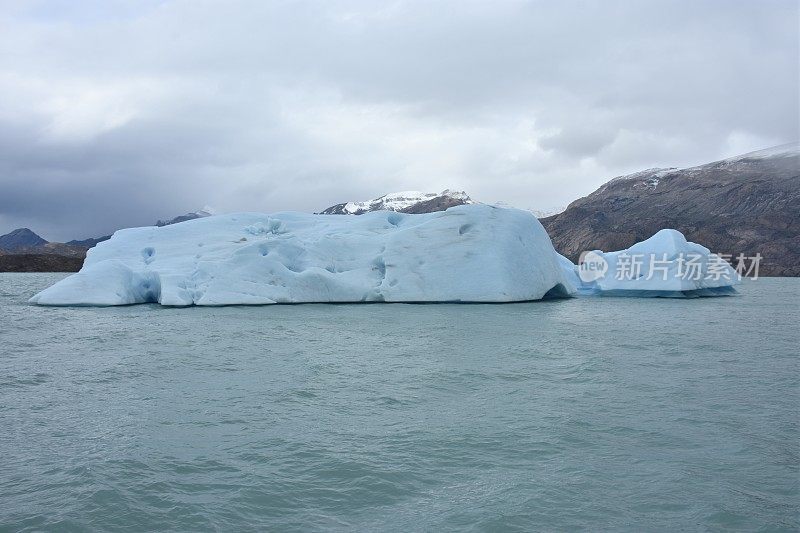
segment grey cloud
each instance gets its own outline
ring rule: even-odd
[[[545,209],[582,197],[609,177],[648,166],[693,164],[798,138],[798,5],[793,2],[670,1],[500,2],[288,2],[179,0],[159,2],[54,2],[0,7],[0,233],[26,223],[52,240],[84,237],[210,205],[222,210],[317,210],[339,201],[368,198],[393,190],[463,188],[479,199]]]
[[[546,149],[556,150],[570,156],[583,157],[594,156],[602,149],[607,146],[614,140],[615,132],[607,130],[589,128],[579,128],[561,131],[557,134],[543,137],[539,142],[540,146]]]

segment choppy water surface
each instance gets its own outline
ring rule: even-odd
[[[0,526],[12,530],[126,529],[423,530],[549,529],[791,530],[800,527],[798,492],[800,454],[798,362],[800,279],[762,279],[745,285],[739,297],[691,300],[587,299],[504,305],[316,305],[167,309],[151,305],[114,308],[39,308],[24,303],[29,296],[62,276],[51,274],[0,274]]]

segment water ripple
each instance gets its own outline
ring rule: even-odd
[[[510,305],[323,305],[166,309],[149,306],[114,308],[44,308],[26,305],[27,298],[60,276],[45,274],[0,274],[0,455],[0,529],[17,531],[112,530],[322,530],[797,530],[800,433],[796,322],[800,280],[767,279],[745,287],[742,298],[666,302],[610,298]]]

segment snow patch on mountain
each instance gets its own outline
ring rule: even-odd
[[[656,189],[662,178],[678,171],[678,169],[673,167],[667,168],[652,168],[634,173],[613,178],[600,188],[597,192],[601,192],[613,185],[619,184],[621,182],[640,182],[633,185],[633,187],[642,186],[648,189],[652,190]]]
[[[405,191],[392,193],[370,200],[359,202],[350,202],[334,205],[324,210],[319,214],[345,214],[358,215],[368,212],[383,210],[401,212],[407,211],[416,206],[439,199],[443,200],[445,208],[460,205],[471,204],[475,203],[465,192],[446,189],[440,193],[426,193],[418,191]]]

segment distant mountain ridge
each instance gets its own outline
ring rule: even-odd
[[[717,253],[735,256],[740,253],[750,256],[761,253],[760,275],[800,276],[800,144],[793,143],[689,168],[654,168],[614,178],[586,197],[576,200],[560,213],[540,218],[557,250],[574,262],[578,260],[581,252],[598,249],[608,251],[625,249],[665,228],[674,228],[683,233],[689,240],[700,243]],[[324,210],[320,214],[355,215],[384,209],[407,213],[428,213],[475,202],[464,192],[446,190],[438,194],[410,191],[388,194],[372,200],[337,204]],[[67,258],[83,257],[86,250],[110,236],[50,244],[26,227],[0,237],[0,256],[28,254],[32,269],[51,267],[54,261],[35,259],[35,255],[58,255]],[[161,226],[210,215],[206,209],[156,223]],[[24,261],[14,259],[12,267],[24,271]],[[64,261],[65,269],[74,267],[74,263]],[[0,272],[5,269],[0,260]]]
[[[573,261],[577,261],[581,252],[596,249],[607,251],[625,249],[664,228],[674,228],[683,233],[689,240],[700,243],[716,253],[752,256],[759,252],[763,256],[759,271],[761,275],[800,276],[800,145],[793,143],[684,169],[672,168],[651,169],[612,179],[591,194],[573,202],[561,213],[541,219],[557,250]]]
[[[211,211],[208,208],[194,212],[187,213],[173,218],[166,221],[158,220],[155,225],[161,227],[199,218],[207,217],[212,215]]]
[[[100,242],[102,242],[111,238],[111,235],[95,238],[91,238],[80,240],[72,240],[65,243],[66,245],[76,246],[81,248],[88,249],[93,247]]]
[[[161,227],[186,221],[204,217],[211,216],[211,212],[204,209],[196,212],[192,212],[181,215],[165,221],[160,219],[156,222],[155,226]],[[64,243],[68,245],[88,249],[93,247],[100,242],[110,239],[112,235],[107,235],[95,238],[89,238],[81,240],[72,240]]]
[[[88,249],[93,247],[100,242],[110,239],[111,235],[79,240],[72,240],[65,243],[49,242],[28,228],[18,228],[0,237],[0,271],[29,271],[33,272],[46,271],[77,271],[80,267]],[[156,226],[169,225],[212,215],[209,210],[205,209],[195,212],[191,212],[165,221],[157,220]]]
[[[387,210],[405,213],[425,213],[445,210],[453,206],[475,203],[465,192],[446,189],[440,193],[425,193],[417,191],[406,191],[387,194],[372,200],[360,202],[346,202],[329,207],[319,213],[329,215],[358,215],[368,212],[383,210]]]
[[[48,242],[28,228],[18,228],[7,234],[0,236],[0,250],[11,251],[42,245]]]

